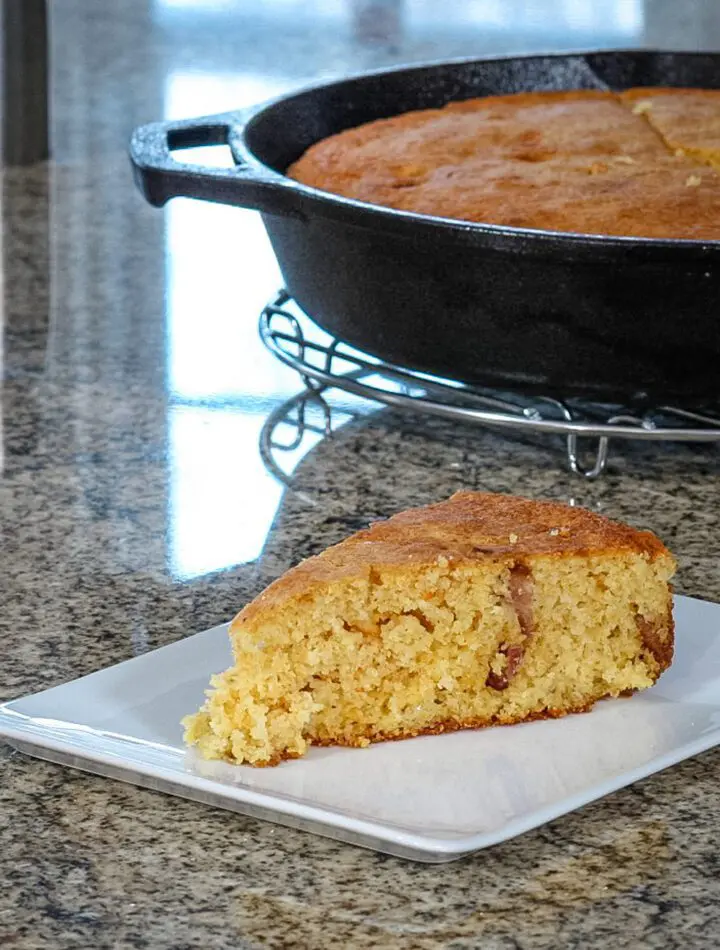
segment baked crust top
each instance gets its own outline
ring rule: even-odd
[[[241,626],[264,612],[311,591],[315,586],[355,578],[372,578],[374,572],[401,570],[435,563],[443,559],[452,564],[485,561],[504,561],[514,565],[540,557],[559,558],[628,554],[636,554],[652,560],[673,557],[655,534],[616,522],[583,508],[502,494],[462,491],[439,503],[408,510],[378,522],[299,564],[273,583],[236,617],[232,627]]]
[[[314,144],[286,173],[307,185],[353,199],[420,214],[523,228],[598,234],[704,240],[720,240],[720,90],[641,88],[618,93],[589,90],[526,93],[453,102],[442,108],[409,112],[349,129]]]

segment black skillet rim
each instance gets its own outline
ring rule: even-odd
[[[713,258],[720,253],[720,241],[606,235],[521,228],[478,222],[469,222],[389,208],[337,195],[299,183],[267,164],[255,152],[250,141],[257,126],[276,107],[285,107],[295,99],[316,92],[385,76],[416,72],[434,68],[538,59],[569,59],[602,55],[684,57],[716,56],[720,71],[720,52],[713,50],[673,50],[650,48],[570,50],[560,52],[456,58],[401,65],[359,73],[343,78],[313,83],[232,114],[236,119],[231,125],[228,143],[236,163],[258,172],[269,186],[275,183],[296,193],[301,202],[303,216],[321,209],[329,216],[344,219],[348,224],[375,229],[382,227],[414,237],[427,230],[479,243],[488,248],[544,253],[553,250],[596,252],[600,249],[613,254],[658,258],[670,255],[675,261],[679,258]]]

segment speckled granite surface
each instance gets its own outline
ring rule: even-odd
[[[272,259],[254,215],[179,202],[163,214],[146,207],[132,189],[124,149],[132,125],[163,116],[217,111],[255,100],[317,75],[405,60],[513,49],[666,43],[689,47],[720,43],[720,19],[712,3],[611,2],[587,5],[445,3],[440,20],[432,3],[313,2],[215,3],[128,2],[107,7],[67,0],[54,6],[53,162],[3,174],[4,321],[0,522],[2,527],[0,701],[62,682],[224,621],[284,568],[373,518],[471,486],[577,501],[657,531],[680,557],[679,591],[720,600],[720,450],[709,449],[628,450],[618,454],[606,479],[588,485],[562,471],[560,444],[514,441],[452,425],[382,413],[362,414],[308,450],[274,450],[277,462],[296,466],[294,488],[285,488],[266,470],[257,447],[264,419],[298,388],[292,373],[277,367],[256,341],[255,314],[278,283]],[[711,752],[509,843],[447,867],[415,865],[26,758],[0,744],[0,947],[28,948],[454,948],[716,947],[720,900],[720,752]],[[292,425],[276,430],[290,444]]]

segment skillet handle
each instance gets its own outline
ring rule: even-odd
[[[131,136],[130,155],[136,184],[148,202],[158,208],[172,198],[182,196],[258,210],[272,214],[303,216],[299,206],[302,199],[294,182],[259,164],[242,162],[230,168],[224,168],[183,163],[173,158],[172,151],[179,149],[218,145],[230,145],[237,162],[237,148],[244,126],[244,113],[232,112],[195,119],[150,123],[135,130]]]

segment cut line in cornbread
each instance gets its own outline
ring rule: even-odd
[[[186,739],[206,757],[265,766],[303,755],[310,745],[366,746],[371,742],[497,724],[509,724],[587,710],[598,700],[650,687],[672,662],[673,628],[670,580],[675,566],[672,556],[652,533],[636,530],[580,508],[487,493],[461,492],[438,504],[407,511],[360,532],[290,570],[236,616],[229,630],[236,665],[213,678],[203,709],[185,719]]]
[[[680,158],[690,159],[720,171],[720,89],[712,90],[687,88],[647,87],[628,90],[620,95],[621,101],[631,106],[634,112],[641,106],[643,117],[664,143],[668,150]]]

